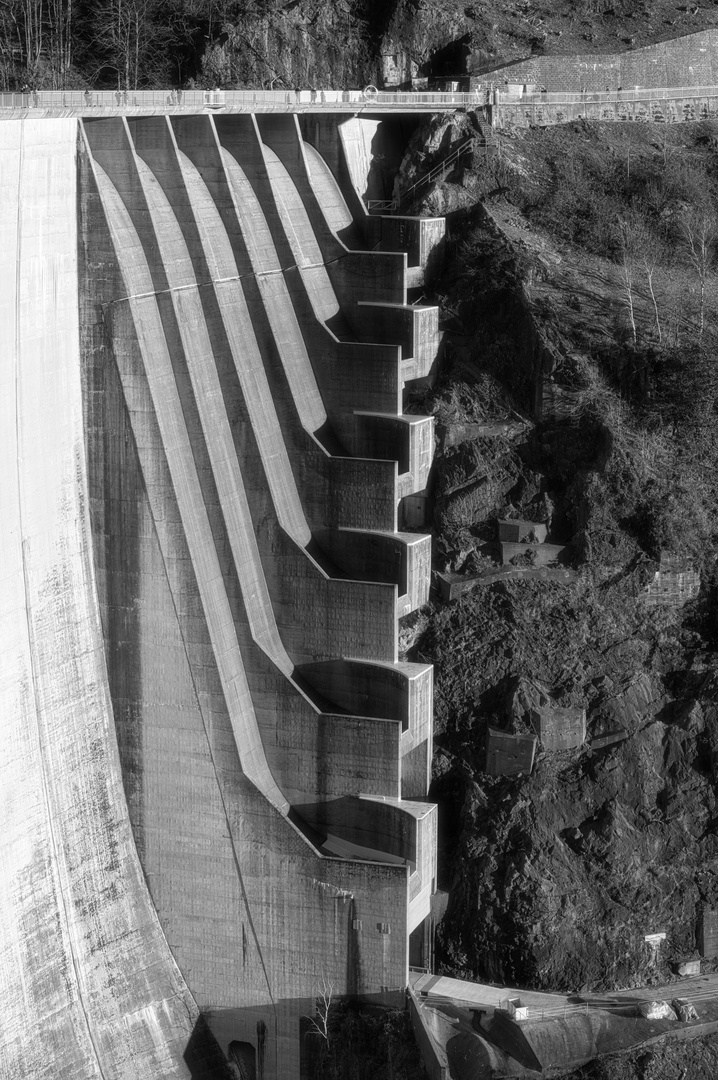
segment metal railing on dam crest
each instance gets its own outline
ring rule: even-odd
[[[151,90],[36,90],[20,93],[0,93],[0,119],[23,117],[84,116],[220,113],[325,113],[329,114],[430,113],[465,109],[479,112],[495,129],[507,126],[543,126],[580,118],[595,120],[654,120],[668,123],[714,116],[718,99],[718,86],[646,88],[636,87],[624,90],[552,92],[499,87],[487,83],[463,92],[412,92],[366,89],[284,90],[161,89]]]
[[[91,114],[110,111],[117,112],[191,112],[204,111],[248,112],[327,111],[331,112],[384,111],[437,111],[483,107],[488,100],[485,90],[452,93],[436,92],[402,92],[380,91],[370,87],[363,90],[190,90],[169,89],[146,90],[59,90],[55,91],[37,90],[21,93],[0,93],[0,110],[40,110],[51,113]]]

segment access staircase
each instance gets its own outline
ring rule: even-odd
[[[482,125],[480,134],[469,137],[452,149],[449,154],[438,163],[428,172],[408,188],[402,192],[399,199],[385,200],[368,200],[366,204],[369,212],[382,213],[389,211],[400,212],[413,202],[416,197],[426,186],[435,181],[443,182],[461,158],[470,153],[483,148],[486,152],[498,148],[498,140],[493,130]]]

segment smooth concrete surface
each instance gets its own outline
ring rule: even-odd
[[[523,733],[514,734],[489,727],[486,745],[486,772],[491,776],[531,774],[536,751],[537,736]]]
[[[392,196],[383,189],[372,189],[372,166],[374,158],[373,143],[377,140],[381,121],[375,118],[353,117],[340,124],[338,130],[350,180],[353,188],[364,206],[367,199],[380,200],[388,199]]]
[[[95,585],[86,486],[78,319],[76,121],[30,121],[0,125],[0,233],[4,255],[0,296],[0,575],[0,717],[4,747],[0,772],[0,909],[3,915],[0,942],[0,1075],[8,1080],[49,1078],[190,1077],[185,1057],[199,1011],[176,965],[147,892],[134,844],[124,798]],[[191,1075],[221,1075],[199,1069]]]
[[[564,995],[516,989],[472,982],[412,971],[411,982],[412,990],[417,999],[424,998],[469,1003],[491,1009],[499,1009],[510,998],[520,997],[523,1004],[534,1010],[546,1012],[550,1010],[559,1011],[569,1005],[568,998]]]
[[[378,241],[380,250],[403,250],[407,252],[409,266],[426,268],[432,258],[440,253],[440,247],[445,235],[445,219],[392,214],[388,215],[373,216],[367,221],[367,225],[378,223]]]
[[[434,374],[441,339],[438,322],[438,307],[426,305],[408,305],[378,302],[360,304],[366,318],[362,330],[363,339],[396,342],[402,349],[402,374],[404,383],[420,378],[426,378]]]
[[[427,916],[436,873],[436,809],[425,802],[431,756],[431,669],[397,662],[397,617],[426,600],[429,568],[428,538],[396,532],[400,501],[429,468],[431,421],[390,413],[367,419],[368,427],[409,426],[409,436],[387,441],[398,456],[352,458],[336,435],[337,416],[348,415],[338,370],[329,409],[313,346],[329,342],[340,367],[343,345],[386,360],[401,392],[399,348],[342,341],[316,319],[296,269],[253,118],[159,117],[2,124],[3,229],[18,272],[7,279],[3,378],[18,390],[3,396],[2,460],[17,483],[3,490],[2,540],[13,586],[2,595],[3,715],[19,748],[5,789],[8,904],[17,915],[0,947],[7,958],[0,980],[11,1036],[0,1030],[5,1076],[224,1078],[230,1041],[253,1046],[265,1080],[299,1077],[298,1025],[326,979],[341,993],[378,997],[399,992],[408,979],[408,935]],[[361,386],[345,369],[354,411]],[[23,827],[31,808],[37,819],[30,844]],[[314,232],[302,242],[325,259]],[[27,877],[36,857],[42,878]]]
[[[543,750],[547,752],[571,749],[583,745],[586,739],[586,708],[561,708],[551,704],[547,706],[530,710],[530,720]]]
[[[309,142],[304,142],[303,151],[310,183],[329,227],[349,249],[358,250],[366,246],[359,228],[355,222],[341,188],[330,167],[318,151]]]

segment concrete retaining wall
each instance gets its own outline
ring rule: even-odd
[[[489,727],[487,736],[486,759],[486,772],[493,776],[506,775],[530,774],[533,766],[537,740],[535,736],[505,733]]]
[[[627,91],[637,88],[706,87],[718,84],[718,30],[710,29],[617,54],[592,54],[569,56],[538,56],[500,67],[473,77],[471,83],[472,90],[490,84],[501,87],[506,84],[535,86],[550,92],[622,90]]]
[[[701,120],[718,116],[718,91],[689,91],[643,91],[637,97],[630,93],[594,95],[587,94],[560,101],[551,101],[549,94],[524,96],[519,102],[503,101],[494,109],[495,123],[498,128],[517,126],[541,126],[564,123],[578,119],[593,121],[676,122]]]
[[[698,947],[701,954],[704,958],[712,959],[718,956],[718,911],[712,908],[704,907],[701,913],[698,930]]]
[[[569,749],[581,746],[586,739],[586,709],[562,708],[553,705],[531,711],[531,722],[543,749],[549,751]]]

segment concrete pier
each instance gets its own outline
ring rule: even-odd
[[[430,376],[439,344],[436,309],[411,305],[412,276],[405,249],[372,252],[366,217],[348,210],[358,197],[305,141],[295,118],[193,114],[8,120],[0,126],[0,227],[5,255],[0,293],[0,462],[5,480],[0,491],[0,718],[5,744],[0,792],[0,899],[4,915],[0,945],[0,1077],[122,1080],[225,1077],[232,1054],[266,1080],[300,1076],[299,1021],[326,983],[336,993],[397,1000],[408,982],[408,938],[428,915],[436,863],[436,813],[426,797],[431,757],[431,669],[397,661],[397,619],[426,601],[429,582],[429,538],[405,529],[406,503],[425,488],[433,449],[432,419],[402,414],[406,384]]]

